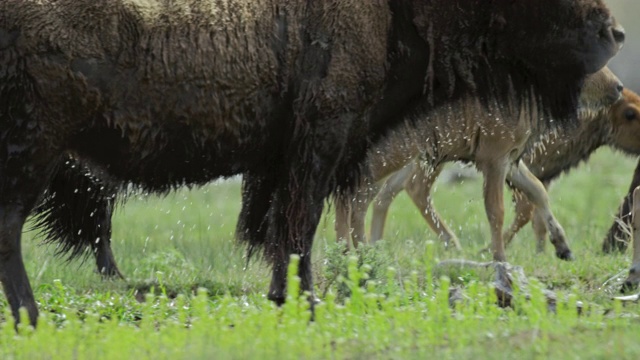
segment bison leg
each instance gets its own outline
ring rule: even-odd
[[[275,192],[268,215],[269,223],[265,250],[273,265],[273,273],[268,298],[277,303],[283,303],[286,297],[286,272],[292,253],[300,256],[298,272],[300,279],[300,291],[308,293],[312,308],[314,303],[311,253],[314,237],[323,209],[325,199],[341,184],[348,188],[352,179],[348,174],[355,174],[353,163],[365,155],[366,148],[362,147],[362,153],[357,153],[357,158],[350,158],[355,154],[349,153],[347,158],[344,152],[350,134],[343,129],[349,128],[356,118],[349,115],[320,117],[310,116],[323,121],[314,129],[309,129],[304,135],[296,134],[287,153],[289,157],[285,162],[288,168]]]
[[[311,251],[313,243],[313,239],[323,208],[324,197],[314,195],[309,188],[298,188],[298,184],[281,188],[275,192],[268,216],[269,225],[267,235],[267,253],[273,264],[273,271],[268,298],[279,305],[283,304],[286,298],[286,284],[287,270],[291,255],[295,254],[300,256],[298,275],[300,279],[300,291],[309,293],[312,305],[315,301],[313,293],[313,287],[311,261]]]
[[[484,198],[485,209],[490,226],[491,234],[491,248],[494,261],[502,262],[506,262],[506,257],[502,235],[502,228],[504,221],[504,206],[503,189],[508,165],[505,159],[501,159],[496,161],[478,161],[477,165],[479,169],[483,174],[484,178],[483,194]]]
[[[636,187],[632,193],[632,220],[633,242],[633,252],[632,265],[630,269],[629,274],[623,285],[622,291],[625,292],[636,288],[640,282],[640,186]]]
[[[626,241],[629,237],[628,232],[625,227],[631,225],[632,218],[631,214],[632,202],[632,195],[637,186],[640,186],[640,159],[639,159],[627,194],[623,199],[618,211],[616,218],[610,228],[603,242],[603,252],[610,253],[615,251],[622,252],[626,250],[628,242]]]
[[[532,174],[522,161],[519,161],[517,165],[511,167],[508,178],[512,185],[522,191],[536,208],[536,212],[546,225],[547,229],[550,233],[550,239],[556,250],[556,256],[561,259],[566,260],[573,260],[573,255],[566,241],[565,232],[551,211],[548,196],[544,184]]]
[[[516,215],[514,221],[504,233],[503,235],[505,243],[505,247],[509,245],[515,236],[520,230],[522,228],[531,221],[533,214],[534,208],[533,204],[529,201],[523,193],[516,189],[514,189],[513,198],[515,206],[515,211]]]
[[[395,198],[405,187],[405,183],[409,176],[413,174],[416,163],[417,162],[413,161],[403,168],[387,178],[373,202],[373,210],[371,224],[371,241],[374,242],[383,238],[385,224],[389,208]]]
[[[350,219],[351,221],[350,215],[353,209],[351,209],[353,200],[349,198],[350,196],[344,194],[340,194],[337,198],[335,206],[335,215],[336,217],[335,222],[336,240],[340,242],[347,242],[349,248],[353,248],[354,244],[351,240],[351,228],[352,230]]]
[[[60,166],[50,182],[45,196],[42,202],[34,211],[36,218],[36,227],[42,229],[47,235],[46,241],[50,243],[57,242],[60,246],[59,254],[69,252],[69,258],[82,256],[88,248],[94,254],[98,272],[106,278],[123,277],[117,266],[111,247],[111,223],[116,191],[101,183],[98,179],[90,177],[80,163],[70,160],[73,166],[66,164]]]
[[[22,206],[5,202],[0,205],[0,281],[2,282],[6,296],[17,324],[20,320],[19,307],[25,307],[27,311],[31,325],[36,326],[38,314],[38,311],[29,281],[23,262],[21,251],[21,231],[28,211]]]
[[[311,292],[312,288],[311,259],[310,259],[313,237],[322,212],[324,197],[314,197],[313,175],[311,171],[298,177],[294,170],[270,169],[274,175],[251,173],[244,174],[243,181],[242,207],[236,230],[237,239],[248,244],[250,253],[264,246],[265,256],[272,266],[272,278],[268,298],[280,306],[286,300],[286,278],[290,255],[295,254],[300,256],[298,275],[301,279],[301,290]],[[290,154],[299,154],[297,150]]]
[[[48,165],[40,166],[30,161],[33,154],[42,154],[29,147],[26,154],[22,153],[14,154],[0,161],[0,280],[17,325],[20,321],[19,308],[25,307],[31,325],[36,326],[38,310],[24,265],[21,252],[21,234],[25,221],[43,190],[46,182],[51,174],[51,162],[46,159],[38,159]]]
[[[483,161],[477,161],[477,167],[482,172],[484,179],[483,193],[486,213],[489,221],[491,233],[491,248],[494,262],[502,263],[506,261],[506,256],[502,234],[502,230],[504,219],[504,204],[503,191],[509,161],[505,158],[499,158],[497,159],[490,159]],[[496,291],[499,303],[503,305],[508,303],[509,299],[509,295],[512,291],[512,284],[504,266],[496,266]]]
[[[547,227],[545,223],[545,216],[544,212],[536,208],[534,211],[534,215],[532,221],[532,225],[536,239],[536,250],[538,253],[542,253],[545,251],[547,234]]]
[[[429,226],[445,244],[448,249],[450,245],[455,249],[461,249],[461,246],[457,238],[444,222],[433,206],[430,195],[430,191],[435,181],[442,170],[443,166],[439,164],[436,168],[425,169],[417,163],[414,171],[408,178],[405,183],[406,190],[411,199],[421,212],[421,214]]]
[[[365,221],[368,208],[371,202],[380,189],[376,184],[371,184],[357,192],[350,214],[350,221],[352,229],[352,241],[355,248],[361,243],[367,243],[366,234]]]
[[[366,214],[370,203],[379,190],[378,184],[372,184],[369,178],[364,178],[355,190],[355,194],[351,194],[351,192],[339,194],[336,206],[336,221],[335,226],[337,239],[340,241],[347,241],[350,248],[355,248],[362,243],[367,243],[365,226]]]

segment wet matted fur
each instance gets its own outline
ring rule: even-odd
[[[466,0],[332,1],[221,0],[111,1],[68,0],[48,1],[8,0],[0,3],[0,252],[0,279],[16,319],[19,305],[26,306],[32,324],[36,323],[37,309],[20,254],[20,233],[23,223],[53,181],[83,181],[59,169],[69,156],[104,174],[111,190],[131,183],[153,193],[164,193],[181,185],[199,185],[219,177],[243,174],[243,202],[237,235],[252,251],[261,250],[274,269],[268,297],[281,304],[285,298],[285,272],[291,253],[300,255],[301,290],[312,291],[310,253],[314,233],[326,198],[339,189],[349,189],[357,180],[367,149],[400,123],[398,112],[426,111],[473,94],[484,104],[497,103],[536,107],[540,112],[570,119],[574,116],[577,96],[585,75],[599,69],[617,52],[620,33],[612,30],[609,12],[601,0],[549,0],[542,2],[523,2]],[[107,199],[102,193],[84,192],[85,196]],[[429,105],[417,110],[416,105],[426,99]],[[75,199],[69,203],[100,202]]]

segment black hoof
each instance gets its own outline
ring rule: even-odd
[[[285,303],[286,297],[282,295],[268,294],[267,299],[275,303],[277,306],[281,306]]]
[[[627,280],[627,281],[624,282],[620,290],[621,293],[626,294],[634,291],[638,288],[638,284]]]
[[[567,249],[567,250],[556,252],[556,255],[559,259],[567,261],[574,261],[575,259],[575,258],[572,253],[571,250]]]
[[[102,271],[98,270],[95,271],[100,275],[103,280],[119,280],[117,279],[125,280],[125,278],[121,272],[116,268],[113,267],[109,268],[103,268]]]

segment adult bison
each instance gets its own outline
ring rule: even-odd
[[[20,254],[20,240],[23,223],[53,179],[65,182],[61,169],[69,157],[81,161],[115,190],[128,182],[158,194],[185,184],[196,185],[234,174],[243,174],[243,203],[237,235],[252,250],[263,250],[274,271],[268,297],[280,304],[285,300],[285,272],[291,254],[300,254],[301,289],[312,291],[310,250],[325,198],[339,189],[348,189],[358,177],[358,168],[369,146],[381,138],[424,98],[433,108],[473,94],[483,102],[534,107],[557,118],[573,117],[577,96],[585,76],[600,69],[617,51],[624,32],[613,27],[609,12],[601,0],[500,1],[440,0],[305,1],[301,0],[180,0],[154,1],[118,0],[5,0],[0,5],[0,277],[14,316],[19,320],[18,307],[25,306],[32,324],[36,323],[38,312]]]

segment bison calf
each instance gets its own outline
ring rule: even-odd
[[[600,147],[605,145],[632,155],[640,154],[640,124],[636,119],[640,98],[630,90],[623,90],[621,99],[616,101],[622,86],[616,76],[606,68],[589,78],[581,96],[581,106],[578,126],[568,131],[555,131],[546,134],[523,155],[522,161],[542,183],[546,189],[553,180],[563,173],[569,171],[583,161],[587,160],[592,153]],[[459,246],[454,234],[446,225],[432,206],[430,199],[430,189],[440,170],[439,166],[432,172],[425,172],[420,166],[419,161],[414,161],[393,175],[381,186],[381,190],[374,201],[374,207],[371,228],[372,241],[379,239],[382,235],[386,214],[393,198],[404,188],[422,212],[429,225],[444,242]],[[517,232],[533,218],[533,225],[537,240],[538,251],[543,251],[547,232],[548,216],[544,208],[536,207],[523,190],[513,183],[514,189],[514,197],[516,213],[515,220],[504,234],[505,245],[509,243]]]

